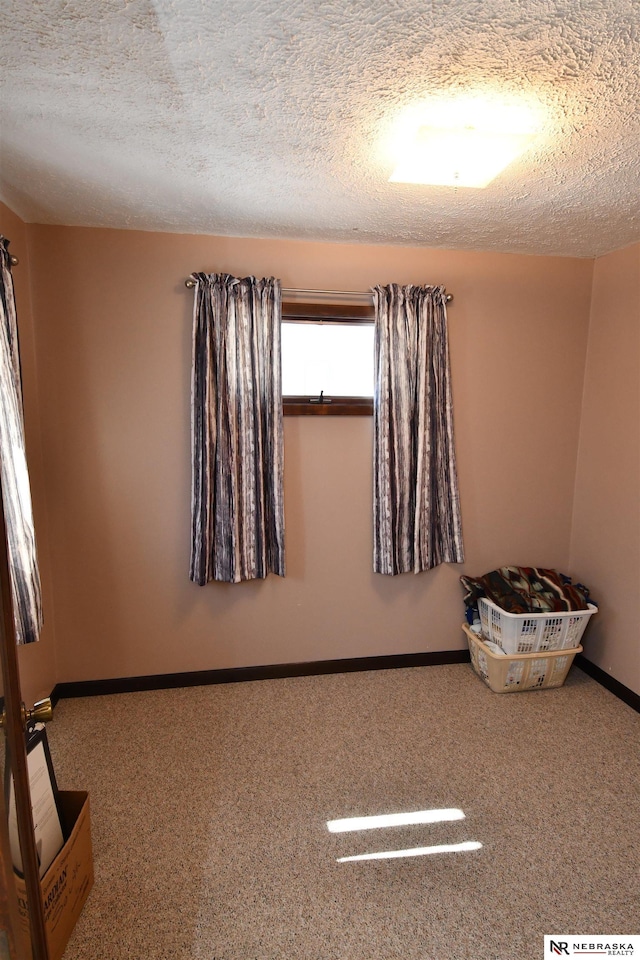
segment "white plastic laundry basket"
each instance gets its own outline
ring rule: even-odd
[[[479,598],[478,607],[483,638],[498,644],[508,654],[518,654],[569,649],[578,647],[590,617],[598,611],[596,606],[589,604],[587,610],[567,612],[512,614],[503,610],[493,602],[485,598]]]

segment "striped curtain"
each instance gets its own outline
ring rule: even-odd
[[[0,237],[0,446],[2,493],[9,561],[16,639],[18,643],[30,643],[38,640],[43,621],[40,578],[38,568],[29,479],[25,449],[20,359],[19,354],[17,322],[11,265],[7,238]]]
[[[225,274],[197,274],[194,305],[192,391],[192,539],[190,579],[202,586],[210,580],[234,582],[265,577],[271,572],[284,576],[283,444],[280,347],[281,285],[276,279],[235,278]]]
[[[443,562],[460,562],[464,561],[454,443],[445,293],[443,287],[393,285],[373,288],[375,307],[374,472],[374,572],[392,575],[427,570]]]

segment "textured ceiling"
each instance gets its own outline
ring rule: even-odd
[[[595,257],[640,240],[640,0],[225,0],[4,0],[0,26],[2,72],[0,196],[27,221],[195,233],[401,244]],[[392,162],[384,143],[402,111],[450,94],[478,93],[532,104],[544,121],[538,142],[483,191],[388,183]]]

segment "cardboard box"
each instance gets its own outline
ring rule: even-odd
[[[59,797],[64,829],[68,839],[41,880],[46,932],[50,960],[60,960],[93,884],[93,870],[88,793],[83,791],[61,791]],[[25,884],[22,878],[15,876],[21,922],[25,930],[29,930],[29,924]]]

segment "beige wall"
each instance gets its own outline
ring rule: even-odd
[[[10,253],[19,259],[19,265],[12,269],[18,317],[22,372],[26,446],[31,478],[33,508],[45,615],[45,621],[40,642],[19,647],[19,666],[24,700],[29,704],[50,693],[56,681],[53,587],[49,557],[48,528],[46,506],[46,476],[43,467],[41,447],[41,427],[31,294],[31,274],[26,224],[4,205],[0,202],[0,233],[10,240]]]
[[[575,496],[570,569],[591,587],[594,598],[600,602],[600,611],[591,624],[585,643],[585,656],[636,692],[640,693],[640,419],[640,243],[599,259],[595,265]]]
[[[59,680],[64,681],[298,661],[462,648],[460,572],[480,574],[506,562],[568,568],[570,528],[593,263],[582,260],[392,247],[249,240],[44,226],[29,227],[33,271],[43,451],[50,530]],[[377,282],[443,282],[456,298],[450,310],[452,370],[466,565],[444,566],[425,574],[386,578],[371,573],[371,421],[366,418],[288,418],[285,423],[288,577],[232,586],[216,584],[201,588],[188,582],[189,528],[189,400],[191,295],[182,282],[194,270],[277,276],[289,287],[362,290]]]
[[[540,563],[565,569],[588,584],[602,605],[587,634],[585,655],[632,689],[640,693],[640,652],[636,613],[640,602],[639,478],[640,245],[614,253],[595,262],[449,251],[248,240],[29,226],[0,204],[0,229],[21,261],[14,272],[20,324],[27,440],[47,620],[41,642],[19,651],[25,700],[48,693],[56,681],[461,647],[459,572],[481,573],[501,563]],[[181,281],[194,269],[278,275],[286,286],[363,289],[376,282],[444,282],[455,294],[450,319],[457,443],[467,561],[463,568],[443,567],[418,577],[382,578],[371,574],[371,421],[365,418],[285,420],[288,578],[250,584],[197,587],[188,582],[190,294]]]

